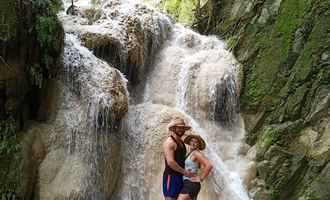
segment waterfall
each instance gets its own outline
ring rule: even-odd
[[[214,195],[206,194],[201,194],[201,199],[213,199],[221,196],[221,199],[238,200],[244,200],[248,198],[239,175],[239,167],[234,165],[240,164],[244,165],[244,162],[239,162],[238,149],[245,131],[240,127],[238,111],[238,91],[236,81],[238,64],[230,53],[225,48],[225,44],[215,37],[208,37],[200,35],[179,25],[176,25],[169,40],[165,43],[164,47],[156,56],[153,70],[150,74],[146,84],[145,97],[143,104],[160,104],[172,107],[183,113],[191,124],[194,130],[206,140],[208,147],[205,152],[212,162],[215,167],[206,186],[212,188]],[[220,119],[215,116],[222,115]],[[217,95],[219,92],[221,96]]]
[[[137,1],[129,0],[74,0],[74,16],[63,12],[58,15],[63,24],[65,32],[64,66],[62,76],[62,83],[61,105],[54,124],[57,133],[53,138],[63,137],[68,139],[60,145],[68,154],[62,163],[67,164],[57,174],[71,178],[56,191],[52,187],[61,183],[62,178],[55,178],[54,181],[41,186],[43,199],[51,199],[58,196],[82,199],[151,200],[162,198],[161,181],[163,162],[161,147],[163,139],[167,137],[166,126],[173,115],[179,115],[186,119],[206,141],[208,146],[205,153],[214,165],[214,170],[204,185],[199,199],[204,200],[226,199],[231,200],[247,200],[248,198],[240,177],[240,165],[246,164],[246,160],[238,156],[238,149],[244,134],[240,121],[238,106],[237,63],[222,41],[213,36],[203,36],[172,22],[170,18]],[[44,170],[47,174],[47,163],[55,162],[56,156],[46,158]],[[119,122],[129,101],[130,105],[119,130]],[[63,0],[65,9],[71,6],[71,0]],[[54,148],[55,155],[58,147]]]

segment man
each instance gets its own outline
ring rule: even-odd
[[[186,153],[186,149],[184,144],[182,140],[182,137],[187,130],[191,129],[191,127],[186,125],[182,118],[176,117],[169,123],[168,128],[171,133],[171,135],[164,141],[163,146],[163,150],[165,157],[165,168],[163,176],[163,193],[166,200],[176,200],[183,186],[183,175],[187,177],[191,177],[194,175],[190,172],[185,170],[185,165],[184,167]]]

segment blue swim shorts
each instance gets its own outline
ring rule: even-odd
[[[164,173],[163,176],[163,193],[165,197],[177,198],[180,193],[182,188],[183,188],[183,177],[181,176],[176,175],[172,175]]]

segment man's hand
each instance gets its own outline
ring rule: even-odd
[[[183,175],[190,178],[190,177],[194,177],[195,175],[195,174],[189,171],[185,170],[184,174]]]
[[[202,182],[202,179],[198,176],[194,176],[190,178],[190,181],[195,182]]]

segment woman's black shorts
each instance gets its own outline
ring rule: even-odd
[[[192,182],[188,180],[184,180],[184,184],[182,189],[180,193],[183,194],[189,194],[189,196],[193,199],[197,198],[197,196],[201,188],[201,184],[198,182]]]

